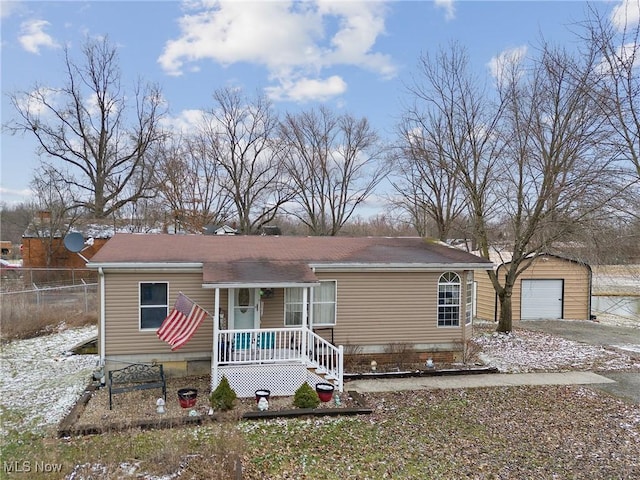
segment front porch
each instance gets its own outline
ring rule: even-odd
[[[336,347],[306,327],[288,328],[218,330],[214,344],[219,346],[213,354],[211,382],[213,391],[224,374],[239,397],[251,397],[257,389],[267,389],[275,396],[292,395],[302,383],[307,382],[314,385],[320,382],[332,383],[338,391],[343,392],[344,359],[342,346]]]
[[[322,382],[331,383],[339,393],[343,391],[344,362],[343,347],[335,345],[313,331],[313,321],[308,313],[315,285],[303,284],[289,284],[288,288],[295,288],[299,295],[299,306],[292,315],[279,299],[284,299],[286,287],[281,285],[274,288],[280,292],[265,303],[260,296],[261,290],[253,285],[226,289],[226,311],[220,307],[221,288],[215,288],[214,330],[211,369],[211,390],[215,389],[224,375],[239,397],[253,397],[256,390],[263,389],[269,390],[273,396],[291,396],[305,381],[313,386]],[[293,319],[300,325],[273,327],[274,317],[287,324]]]

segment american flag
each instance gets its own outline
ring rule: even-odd
[[[156,333],[159,338],[171,345],[171,350],[173,351],[178,349],[188,342],[202,322],[209,314],[180,291],[178,297],[170,314],[166,317],[161,326]]]

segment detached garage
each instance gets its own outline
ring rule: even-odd
[[[544,319],[570,319],[583,320],[591,318],[591,268],[587,264],[559,256],[548,254],[541,254],[532,260],[531,266],[520,275],[515,284],[512,299],[513,321]],[[499,303],[488,274],[479,273],[475,275],[476,285],[476,317],[484,320],[497,321],[499,317]],[[503,279],[510,262],[494,262],[494,271]]]

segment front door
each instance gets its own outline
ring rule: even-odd
[[[235,288],[230,299],[233,303],[228,307],[233,317],[230,324],[232,329],[254,329],[259,328],[258,301],[259,297],[257,289],[251,288]]]

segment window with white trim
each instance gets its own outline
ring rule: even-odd
[[[337,282],[333,280],[329,281],[320,281],[320,285],[314,288],[309,299],[309,308],[308,312],[313,325],[335,325],[336,321],[336,294]],[[302,321],[304,308],[303,301],[303,288],[299,287],[285,288],[285,299],[284,303],[285,315],[285,326],[298,326],[302,325]]]
[[[465,317],[467,325],[472,323],[473,307],[473,296],[474,284],[473,271],[467,272],[466,293],[466,304]]]
[[[456,327],[460,325],[460,305],[461,301],[460,294],[460,289],[461,285],[460,278],[455,272],[445,272],[440,277],[438,284],[438,321],[437,325],[440,327]]]
[[[303,288],[297,287],[293,287],[291,288],[286,288],[285,291],[284,307],[285,311],[285,326],[298,326],[302,325],[303,313],[304,306],[303,301]]]
[[[139,296],[140,330],[147,330],[158,329],[168,314],[168,282],[141,282],[139,285]]]
[[[312,308],[312,321],[313,325],[335,325],[336,321],[336,286],[337,282],[332,280],[333,281],[320,281],[320,286],[313,289]]]

